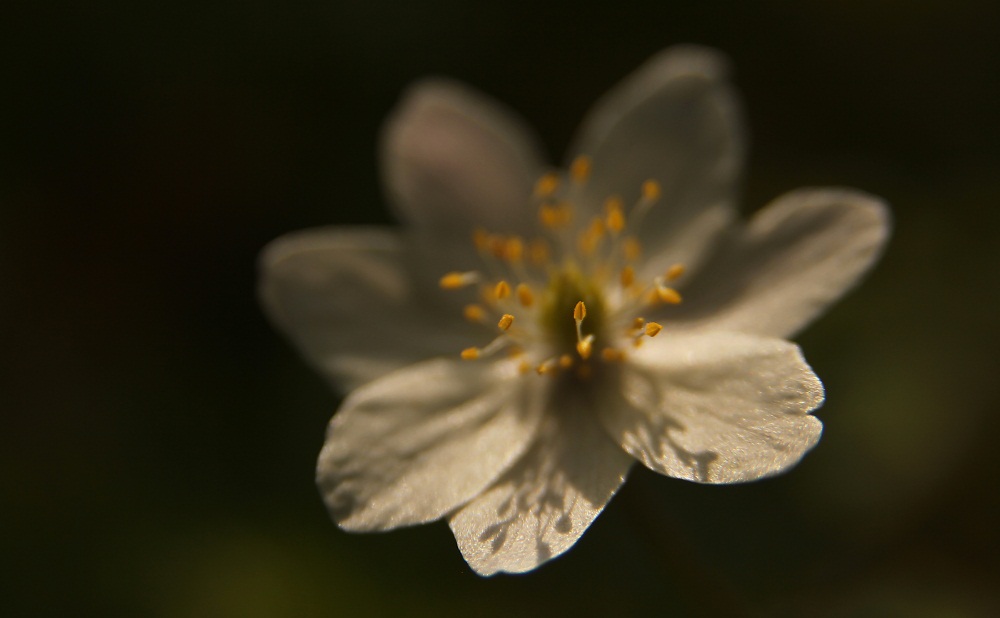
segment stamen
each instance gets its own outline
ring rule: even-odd
[[[520,304],[524,307],[529,307],[533,304],[534,296],[529,286],[524,283],[519,283],[516,288],[516,295]]]
[[[584,155],[580,155],[571,163],[570,170],[570,174],[573,180],[578,183],[583,183],[589,178],[591,171],[591,162],[590,158]]]
[[[496,285],[494,289],[494,295],[497,300],[501,300],[505,299],[510,296],[511,290],[509,284],[505,281],[501,279]]]
[[[604,221],[602,219],[595,217],[587,229],[581,233],[578,241],[580,253],[585,256],[592,255],[601,241],[606,230]]]
[[[641,317],[636,317],[633,322],[632,328],[630,330],[634,332],[643,329],[645,323],[645,319]]]
[[[539,207],[539,220],[544,226],[550,229],[555,229],[558,225],[558,214],[555,206],[544,204]]]
[[[625,360],[625,353],[621,350],[614,348],[604,348],[601,352],[602,359],[608,362],[617,362]]]
[[[645,325],[644,334],[649,337],[654,337],[661,332],[663,327],[658,323],[654,322],[650,322]]]
[[[630,266],[625,266],[622,270],[620,274],[620,283],[623,288],[629,288],[634,282],[635,278],[635,274],[634,269]]]
[[[651,201],[655,201],[661,196],[661,185],[655,180],[650,179],[644,182],[642,186],[642,195],[644,200]]]
[[[685,272],[685,265],[678,263],[670,266],[666,273],[665,277],[667,281],[674,281],[680,278]]]
[[[623,242],[623,253],[626,260],[632,262],[639,260],[641,256],[641,245],[636,237],[626,237]]]
[[[475,304],[470,304],[465,307],[463,312],[465,319],[471,322],[482,322],[485,317],[485,311],[482,306]]]
[[[572,221],[573,214],[572,205],[567,202],[562,202],[558,204],[544,204],[539,207],[539,218],[541,222],[546,228],[554,230],[569,225]]]
[[[531,241],[529,248],[529,256],[532,263],[538,266],[544,265],[548,262],[550,253],[548,245],[544,239],[535,239]]]
[[[488,247],[489,251],[496,259],[505,259],[507,243],[503,237],[499,235],[494,235],[489,238]]]
[[[514,316],[510,314],[503,314],[498,323],[498,328],[504,331],[506,331],[510,328],[514,321]]]
[[[511,342],[511,338],[505,334],[501,334],[483,348],[470,347],[463,350],[460,355],[463,360],[475,360],[481,357],[493,355]]]
[[[516,263],[521,262],[524,252],[524,243],[522,239],[516,236],[507,238],[504,249],[504,257],[509,261]]]
[[[558,362],[559,366],[563,369],[568,369],[573,366],[574,361],[573,357],[568,354],[564,354],[559,357]]]
[[[478,228],[473,231],[473,242],[475,246],[480,253],[484,253],[489,249],[491,236],[485,229]]]
[[[679,304],[682,302],[682,298],[679,292],[658,282],[656,286],[655,294],[659,301],[668,304]]]
[[[661,197],[661,186],[656,180],[650,179],[642,183],[641,192],[641,197],[632,209],[631,218],[634,226],[642,220],[653,205]]]
[[[541,198],[547,198],[552,196],[558,187],[559,181],[559,176],[553,172],[549,172],[540,177],[535,186],[535,196]]]
[[[582,359],[587,360],[590,356],[592,352],[592,345],[594,338],[593,333],[585,337],[582,332],[582,323],[586,316],[586,306],[582,300],[575,305],[573,315],[576,327],[577,340],[576,349]]]
[[[536,368],[536,372],[540,375],[544,375],[555,372],[556,365],[557,359],[549,359],[539,364]]]
[[[625,228],[625,218],[622,204],[620,198],[613,197],[608,199],[605,204],[606,210],[606,218],[605,222],[608,229],[615,236]]]
[[[440,279],[439,284],[441,288],[448,290],[458,289],[478,282],[480,278],[480,273],[473,271],[468,272],[451,272],[445,275]]]
[[[624,204],[621,198],[616,195],[612,195],[605,200],[604,205],[605,210],[605,214],[610,214],[611,211],[616,209],[623,210],[624,208]]]

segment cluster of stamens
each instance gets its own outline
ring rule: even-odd
[[[652,179],[643,183],[641,194],[628,213],[622,199],[612,195],[604,201],[602,213],[585,222],[576,221],[577,210],[574,206],[589,178],[592,165],[587,157],[579,157],[570,166],[567,182],[557,173],[545,173],[536,184],[534,195],[543,235],[528,239],[475,230],[472,240],[486,268],[480,271],[452,272],[441,277],[440,286],[447,290],[476,288],[478,300],[465,306],[464,319],[476,323],[495,323],[499,333],[487,346],[462,349],[461,358],[470,361],[505,350],[518,361],[520,372],[551,376],[574,368],[580,378],[591,374],[591,361],[620,362],[626,358],[628,346],[637,347],[662,331],[662,325],[635,316],[652,305],[681,303],[681,294],[669,285],[684,275],[684,265],[676,264],[647,284],[638,282],[635,267],[643,251],[637,238],[628,232],[635,230],[645,213],[660,198],[660,185]],[[599,315],[586,322],[589,304]],[[575,330],[575,342],[569,341]]]

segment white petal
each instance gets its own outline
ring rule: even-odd
[[[822,428],[820,421],[808,414],[823,402],[823,386],[803,359],[797,346],[785,341],[731,333],[714,333],[703,335],[662,335],[642,348],[622,370],[621,389],[617,402],[610,398],[602,405],[600,418],[611,435],[630,453],[650,469],[674,477],[709,483],[727,483],[753,480],[780,472],[794,465],[818,441]]]
[[[671,48],[652,58],[602,99],[588,116],[571,154],[586,154],[593,158],[593,172],[587,192],[596,203],[613,194],[621,195],[628,205],[639,196],[642,183],[649,179],[658,180],[663,195],[642,221],[639,237],[652,252],[684,239],[686,226],[709,210],[730,211],[743,161],[744,150],[739,107],[727,80],[726,62],[717,53],[705,48],[685,46]]]
[[[303,231],[281,237],[267,246],[260,256],[259,297],[269,317],[289,335],[306,358],[339,386],[349,389],[415,361],[444,354],[455,354],[471,343],[464,336],[467,328],[458,314],[423,311],[410,284],[411,277],[405,267],[407,259],[399,237],[388,230],[327,228]]]
[[[803,189],[785,195],[757,213],[743,232],[737,235],[684,289],[685,303],[671,309],[668,318],[675,328],[725,330],[783,337],[790,336],[805,326],[826,307],[854,285],[877,259],[889,234],[889,214],[883,202],[876,197],[849,189]]]
[[[481,575],[491,575],[501,571],[515,573],[528,571],[568,550],[580,537],[601,511],[624,480],[633,460],[610,440],[599,425],[589,403],[559,392],[558,403],[561,407],[546,414],[538,439],[525,457],[491,487],[452,516],[450,525],[463,555],[470,566]]]
[[[353,391],[331,422],[317,466],[317,481],[331,514],[341,527],[355,531],[376,531],[436,520],[478,494],[524,452],[536,431],[543,396],[535,391],[542,381],[517,379],[515,370],[508,371],[499,365],[436,359],[405,368]]]
[[[441,236],[453,230],[465,236],[477,225],[496,232],[521,231],[530,222],[529,197],[542,166],[534,141],[518,119],[497,103],[456,83],[443,80],[429,80],[414,85],[387,123],[382,140],[382,161],[384,177],[392,199],[404,220],[419,229],[431,229]]]

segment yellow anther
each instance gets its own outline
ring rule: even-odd
[[[478,279],[478,274],[474,272],[450,272],[442,277],[439,282],[440,287],[447,290],[458,289],[475,283]]]
[[[620,204],[616,204],[609,207],[606,216],[606,226],[614,235],[619,233],[625,228],[625,218],[623,209]]]
[[[573,366],[574,360],[572,356],[568,354],[564,354],[559,357],[558,363],[561,368],[567,369]]]
[[[483,252],[488,250],[490,243],[491,235],[486,231],[480,228],[478,228],[473,231],[473,242],[478,251]]]
[[[637,331],[643,329],[645,323],[645,319],[641,317],[636,317],[633,322],[632,326],[632,330]]]
[[[482,306],[475,304],[471,304],[464,307],[463,313],[466,320],[473,322],[482,322],[485,317],[485,311]]]
[[[506,331],[510,328],[514,321],[514,316],[510,314],[503,314],[498,323],[498,327],[502,330]]]
[[[583,232],[578,239],[578,249],[581,255],[586,256],[592,255],[596,250],[599,238],[587,232]]]
[[[558,223],[557,211],[554,206],[544,204],[539,207],[539,219],[543,226],[551,229],[557,227]]]
[[[528,373],[531,369],[531,364],[525,360],[521,360],[518,366],[518,370],[521,375]]]
[[[573,313],[574,320],[579,323],[585,319],[586,315],[586,306],[582,300],[575,305]]]
[[[634,269],[630,266],[625,266],[621,271],[620,276],[620,280],[622,287],[627,288],[631,286],[634,282],[635,278],[635,274]]]
[[[666,280],[671,281],[677,280],[679,278],[685,273],[685,265],[678,263],[670,266],[665,275]]]
[[[521,305],[525,307],[529,307],[533,304],[534,298],[533,294],[530,288],[527,284],[521,283],[517,285],[515,292],[518,300]]]
[[[536,366],[536,372],[540,375],[544,375],[554,373],[555,366],[555,362],[552,358]]]
[[[593,340],[593,336],[591,335],[579,341],[576,345],[576,350],[582,359],[585,360],[589,359],[593,350],[592,344]]]
[[[464,286],[464,278],[463,273],[453,272],[445,275],[439,280],[440,287],[444,289],[456,289]]]
[[[559,178],[557,174],[553,172],[549,172],[540,177],[535,186],[535,196],[542,198],[547,198],[554,194],[559,185]]]
[[[520,262],[524,253],[524,243],[522,239],[516,236],[511,236],[506,241],[504,251],[504,258],[512,262]]]
[[[645,325],[644,332],[646,336],[651,337],[655,337],[661,331],[663,327],[658,323],[654,322],[650,322]]]
[[[591,160],[588,156],[580,155],[571,163],[570,170],[570,175],[574,181],[580,183],[584,182],[589,178],[591,171]]]
[[[547,243],[542,239],[535,239],[531,241],[529,248],[529,256],[532,263],[539,266],[546,264],[549,259],[550,251]]]
[[[509,285],[506,281],[502,280],[495,285],[494,291],[494,295],[496,299],[501,300],[505,299],[510,296],[511,290]]]
[[[507,242],[501,235],[494,235],[490,237],[488,245],[489,252],[498,259],[505,259],[506,257]]]
[[[682,302],[682,298],[679,292],[672,288],[664,286],[658,286],[656,290],[656,296],[661,302],[669,304],[679,304]]]
[[[480,354],[480,350],[474,347],[463,349],[461,353],[461,358],[464,360],[474,360],[479,358]]]
[[[578,241],[581,254],[586,255],[591,255],[596,249],[606,231],[605,223],[602,219],[595,217],[585,231],[581,233]]]
[[[610,214],[614,210],[624,210],[624,203],[620,197],[616,195],[612,195],[605,200],[604,204],[605,214]]]
[[[642,195],[645,200],[654,201],[660,197],[661,193],[661,185],[656,181],[651,179],[644,182],[642,186]]]
[[[624,352],[618,349],[614,348],[604,348],[601,352],[602,359],[608,362],[615,362],[624,360],[625,356]]]
[[[626,260],[632,262],[639,260],[641,256],[641,243],[634,237],[626,237],[623,242],[623,253]]]
[[[572,219],[572,207],[567,203],[562,203],[558,205],[543,204],[539,209],[539,219],[544,226],[550,229],[556,229],[569,224]]]

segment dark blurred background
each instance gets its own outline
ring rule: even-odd
[[[0,309],[3,415],[0,464],[0,613],[11,616],[188,616],[587,615],[1000,616],[997,482],[1000,226],[999,3],[980,1],[649,2],[611,7],[579,3],[361,0],[36,3],[13,0],[0,23]],[[350,536],[331,524],[313,485],[314,461],[338,399],[263,319],[254,296],[255,255],[267,241],[291,230],[320,225],[392,222],[378,182],[375,145],[381,122],[409,81],[429,73],[457,77],[505,101],[533,124],[556,162],[589,104],[654,52],[678,41],[714,45],[730,55],[746,105],[752,148],[743,195],[747,213],[787,190],[806,185],[848,185],[879,194],[892,203],[897,229],[886,256],[865,284],[798,339],[828,390],[823,441],[792,474],[745,486],[706,488],[638,470],[573,551],[527,576],[480,579],[466,567],[444,522],[381,535]]]

